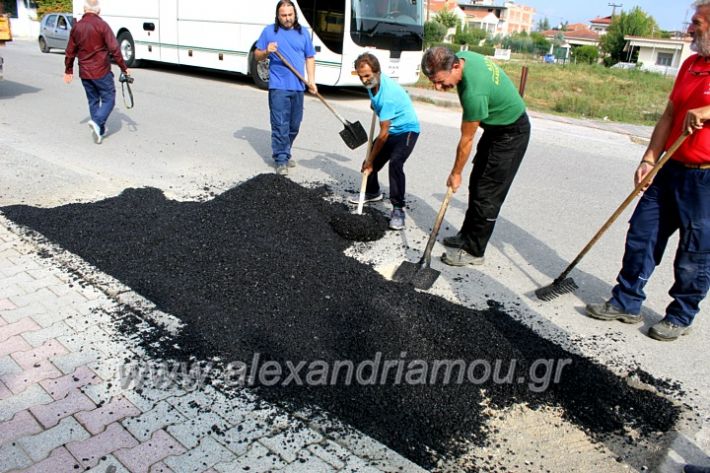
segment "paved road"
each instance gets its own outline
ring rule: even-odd
[[[710,369],[705,361],[710,325],[706,302],[694,332],[679,342],[665,344],[646,338],[645,331],[663,315],[673,275],[669,257],[664,261],[648,286],[649,298],[643,327],[601,323],[582,316],[583,305],[607,297],[620,263],[628,210],[572,274],[581,287],[577,292],[546,303],[534,299],[533,290],[551,281],[571,260],[631,189],[633,171],[644,149],[618,127],[592,126],[584,122],[564,122],[534,113],[532,143],[500,218],[484,266],[479,269],[454,270],[435,263],[443,276],[432,291],[470,307],[484,307],[490,299],[502,302],[511,314],[567,348],[596,359],[622,374],[639,366],[655,376],[679,381],[687,393],[683,401],[694,407],[700,421],[681,426],[681,432],[659,471],[672,471],[683,459],[699,461],[710,448],[708,428]],[[191,199],[223,191],[257,174],[271,171],[267,95],[238,76],[158,66],[134,70],[136,107],[127,111],[120,102],[108,123],[109,135],[101,146],[93,144],[86,123],[88,119],[83,89],[78,81],[68,86],[62,83],[63,55],[41,53],[33,42],[16,41],[4,49],[5,79],[0,85],[0,205],[21,203],[43,206],[92,201],[117,194],[128,187],[152,186],[162,189],[170,198]],[[407,167],[408,189],[411,195],[407,232],[392,234],[372,246],[360,248],[356,257],[376,265],[384,274],[403,259],[415,260],[442,200],[458,134],[459,113],[455,110],[417,102],[417,110],[422,121],[422,137]],[[311,96],[306,101],[306,113],[294,155],[299,164],[289,176],[297,182],[327,182],[343,197],[357,187],[362,151],[350,151],[339,139],[340,124]],[[347,118],[369,124],[368,102],[359,95],[325,89],[325,94]],[[453,233],[462,220],[466,205],[464,189],[455,196],[441,232]]]

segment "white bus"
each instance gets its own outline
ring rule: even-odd
[[[277,0],[101,0],[101,16],[112,28],[118,39],[124,59],[130,67],[137,67],[141,60],[156,61],[230,71],[250,75],[259,87],[266,87],[264,63],[257,63],[253,56],[255,43],[265,25],[274,23]],[[368,51],[377,56],[385,73],[402,84],[412,84],[418,80],[423,46],[423,0],[296,0],[299,22],[312,37],[316,53],[316,79],[319,84],[334,86],[361,85],[352,65],[359,54]],[[73,0],[74,17],[80,18],[83,13],[84,0]]]

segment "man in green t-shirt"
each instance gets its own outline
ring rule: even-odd
[[[454,54],[448,48],[436,47],[426,51],[422,60],[422,71],[438,90],[447,90],[456,87],[463,110],[460,139],[458,144],[453,168],[447,180],[447,185],[457,191],[461,184],[463,170],[473,147],[474,136],[479,126],[484,130],[478,144],[469,181],[469,203],[463,225],[457,235],[445,238],[442,243],[450,248],[442,257],[442,261],[452,266],[483,265],[485,249],[492,233],[500,210],[528,146],[530,135],[530,125],[524,103],[510,79],[491,59],[476,53],[464,51]]]

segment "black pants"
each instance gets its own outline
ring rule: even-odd
[[[383,147],[373,161],[373,171],[368,178],[366,192],[368,194],[377,194],[381,191],[378,179],[378,173],[388,161],[389,163],[389,175],[390,199],[393,207],[402,208],[405,206],[405,192],[406,180],[403,168],[404,164],[412,152],[418,138],[419,134],[412,132],[389,135]]]
[[[469,183],[469,204],[461,231],[465,241],[464,249],[470,254],[480,257],[484,255],[489,240],[493,232],[498,215],[526,151],[530,136],[530,123],[526,112],[517,121],[510,125],[498,126],[483,126],[484,132],[478,144]]]

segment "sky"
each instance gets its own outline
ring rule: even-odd
[[[564,0],[517,0],[517,3],[530,6],[536,9],[535,23],[546,16],[553,27],[564,21],[571,23],[586,23],[593,18],[611,15],[613,8],[608,4],[612,3],[624,5],[615,9],[618,14],[621,10],[628,11],[637,6],[653,17],[663,30],[684,30],[688,28],[683,22],[689,22],[694,10],[692,6],[693,0]]]

